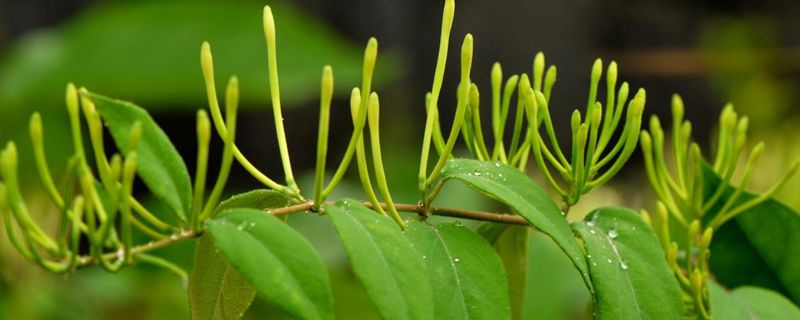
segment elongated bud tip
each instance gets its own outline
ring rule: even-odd
[[[82,86],[79,90],[79,94],[81,101],[81,106],[83,111],[85,115],[89,116],[93,115],[96,111],[95,105],[94,104],[89,95],[89,93],[87,89],[83,87]]]
[[[571,116],[571,127],[573,131],[576,131],[580,125],[582,121],[581,115],[580,111],[576,109],[577,110],[574,110]]]
[[[130,153],[125,157],[123,172],[123,177],[132,177],[135,175],[137,164],[137,159],[138,157],[136,152],[135,151]],[[128,179],[130,178],[125,178]]]
[[[642,130],[640,136],[640,144],[642,149],[644,153],[649,154],[652,149],[652,139],[649,133],[645,130]]]
[[[705,229],[702,235],[701,240],[701,246],[704,248],[708,248],[711,242],[713,235],[713,228],[710,228],[710,227]]]
[[[659,135],[663,133],[659,118],[655,115],[650,116],[650,130],[653,134],[653,135],[657,137]]]
[[[698,220],[693,220],[688,229],[689,234],[693,236],[697,234],[700,230],[700,221]]]
[[[7,144],[5,149],[0,152],[0,169],[2,169],[3,177],[7,179],[8,176],[16,173],[18,162],[17,149],[15,144],[13,141],[9,141]]]
[[[355,86],[351,92],[350,103],[351,113],[354,121],[359,111],[361,100],[361,93],[359,88]]]
[[[539,75],[540,75],[544,72],[545,62],[545,58],[543,52],[539,52],[535,55],[533,64],[534,66],[534,72]]]
[[[430,102],[432,98],[432,94],[431,92],[427,92],[425,96],[425,105],[426,109],[431,107],[430,104]]]
[[[461,62],[462,72],[465,73],[469,72],[472,63],[473,53],[473,37],[469,32],[465,37],[463,41],[461,52]]]
[[[681,98],[678,94],[673,94],[672,99],[672,112],[674,121],[681,121],[682,118],[683,120],[684,114],[684,104]]]
[[[599,58],[594,61],[592,68],[591,78],[593,83],[598,82],[600,78],[602,75],[602,60]]]
[[[365,51],[364,59],[365,61],[365,65],[374,65],[377,58],[378,46],[378,42],[376,38],[374,37],[370,37],[367,44]]]
[[[737,122],[737,115],[732,104],[728,103],[724,108],[720,116],[720,121],[721,129],[728,133],[731,130],[736,126]]]
[[[656,203],[657,209],[657,213],[661,224],[662,223],[668,223],[668,210],[662,201],[657,201]]]
[[[699,269],[694,269],[691,276],[691,282],[692,286],[695,291],[700,291],[702,288],[703,278],[702,274]]]
[[[444,16],[443,22],[453,23],[452,22],[453,18],[455,9],[455,0],[446,0],[445,3],[443,13],[443,18]]]
[[[31,117],[29,128],[31,138],[34,144],[41,144],[43,139],[43,132],[41,116],[38,112],[34,112]]]
[[[330,65],[326,65],[323,69],[322,76],[322,81],[321,96],[329,101],[333,93],[333,89],[334,83],[332,67]]]
[[[472,106],[476,107],[479,106],[479,101],[480,101],[478,88],[476,84],[472,83],[470,86],[469,95],[469,102]]]
[[[531,88],[531,85],[529,77],[526,73],[523,73],[520,77],[518,83],[518,90],[519,92],[523,92],[527,90],[529,88]]]
[[[274,43],[275,39],[275,26],[273,14],[270,6],[266,5],[263,10],[263,26],[266,38],[269,43]]]
[[[652,221],[649,212],[644,209],[643,208],[640,212],[642,219],[648,226],[652,227]]]
[[[79,106],[78,95],[76,87],[73,83],[68,83],[66,91],[66,102],[69,114],[77,114]]]
[[[210,121],[207,112],[203,109],[197,110],[196,119],[196,128],[199,145],[203,146],[207,145],[210,140],[211,132]]]
[[[368,112],[368,118],[371,126],[378,124],[380,110],[379,97],[376,92],[372,92],[369,97]]]
[[[737,135],[745,135],[749,127],[749,118],[746,116],[742,116],[739,120],[738,124],[737,125]]]
[[[491,81],[493,86],[499,86],[502,81],[502,70],[501,66],[499,62],[495,62],[492,67],[491,74]]]
[[[238,77],[233,76],[229,79],[226,91],[226,110],[229,110],[231,112],[235,112],[238,106],[239,98],[239,84]]]
[[[687,121],[683,123],[681,130],[683,136],[688,138],[691,134],[692,130],[692,126],[690,122]]]
[[[210,45],[208,41],[204,41],[201,46],[201,66],[204,78],[206,82],[213,81],[213,58]]]
[[[585,147],[587,140],[588,132],[588,128],[587,124],[581,124],[578,130],[577,135],[577,141],[579,148],[583,149]]]
[[[606,78],[608,83],[612,84],[616,83],[616,82],[618,78],[618,69],[617,64],[615,61],[611,61],[609,65],[608,64],[607,74]]]
[[[591,117],[591,123],[593,127],[598,127],[602,118],[602,104],[599,102],[595,102]]]
[[[139,142],[141,141],[142,133],[142,123],[139,121],[135,121],[132,126],[129,135],[129,150],[136,150],[138,147]]]
[[[678,247],[677,243],[673,242],[672,242],[667,249],[667,259],[670,266],[674,266],[676,264],[678,252]]]
[[[646,104],[646,92],[644,89],[640,88],[635,95],[629,106],[628,113],[630,117],[639,118],[643,113],[643,111]]]

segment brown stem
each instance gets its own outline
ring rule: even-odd
[[[394,204],[398,211],[409,212],[414,212],[421,216],[436,215],[475,220],[520,225],[530,225],[527,221],[519,215],[487,212],[441,207],[433,207],[427,208],[418,204],[398,204]],[[204,231],[199,229],[198,231],[181,231],[165,238],[132,248],[130,252],[134,255],[147,252],[165,247],[177,242],[201,236]],[[286,206],[269,210],[267,212],[273,215],[281,215],[311,211],[314,206],[314,202],[308,201],[303,203]],[[78,258],[78,267],[88,266],[96,263],[94,257],[88,256]],[[117,252],[105,253],[106,259],[112,259],[118,256]],[[373,207],[370,202],[365,201],[361,203],[369,208]],[[388,207],[386,203],[379,203],[384,208]],[[334,203],[330,201],[327,203]]]

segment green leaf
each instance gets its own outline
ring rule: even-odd
[[[502,262],[492,248],[483,238],[463,226],[454,224],[442,224],[434,226],[421,222],[410,222],[405,233],[426,263],[432,287],[436,289],[436,297],[434,301],[434,319],[511,319],[508,285]]]
[[[291,200],[281,193],[274,190],[266,189],[258,189],[234,195],[220,203],[214,211],[219,212],[230,209],[246,208],[261,210],[265,210],[282,207],[290,204]]]
[[[215,248],[213,239],[209,236],[203,236],[197,241],[194,265],[189,284],[189,294],[192,320],[203,320],[210,319],[219,320],[240,319],[250,305],[256,294],[255,288],[242,277],[229,262],[221,252]]]
[[[560,210],[546,191],[539,186],[530,178],[516,168],[496,162],[488,162],[466,159],[455,159],[449,161],[442,170],[434,189],[438,190],[440,185],[451,179],[459,180],[471,188],[503,203],[510,207],[532,225],[552,238],[569,257],[576,268],[580,271],[591,291],[591,284],[588,280],[588,270],[585,259],[571,230]]]
[[[203,236],[197,241],[194,264],[189,285],[189,293],[192,316],[194,320],[211,319],[239,319],[248,308],[256,293],[255,288],[240,275],[221,252],[214,247],[214,243],[210,236]],[[224,201],[216,208],[216,212],[232,209],[246,208],[260,210],[280,207],[289,204],[290,200],[284,195],[273,190],[259,189],[235,195]]]
[[[638,214],[628,209],[622,208],[605,207],[595,210],[587,216],[585,221],[573,222],[572,227],[583,240],[591,278],[595,291],[595,308],[596,316],[602,319],[680,319],[682,312],[682,296],[677,282],[667,265],[664,252],[651,228],[645,223]]]
[[[714,319],[737,320],[787,320],[800,319],[800,309],[790,301],[778,293],[773,291],[757,287],[753,287],[747,286],[739,287],[730,292],[713,282],[708,283],[711,306],[711,312]]]
[[[130,130],[136,121],[140,122],[142,127],[142,134],[141,139],[136,150],[138,158],[137,172],[139,176],[154,196],[165,203],[175,214],[185,221],[185,213],[190,210],[192,195],[192,188],[187,168],[181,157],[167,136],[144,109],[131,103],[95,94],[90,94],[91,98],[101,116],[105,122],[118,148],[124,153],[129,151]]]
[[[787,295],[800,304],[800,255],[796,254],[800,251],[800,213],[773,199],[770,199],[742,213],[715,231],[711,246],[710,267],[715,277],[721,284],[731,287],[750,285],[765,287]],[[704,169],[705,194],[707,200],[723,181],[707,165]],[[734,191],[729,185],[716,205],[708,215],[713,216]],[[743,192],[736,202],[740,203],[753,198],[753,194]]]
[[[325,204],[322,208],[323,212],[329,216],[344,246],[355,274],[362,284],[383,319],[433,319],[434,298],[430,281],[423,260],[416,250],[394,222],[389,218],[368,209],[356,200],[345,199],[332,204]]]
[[[333,319],[333,310],[330,286],[325,267],[320,257],[304,237],[277,218],[258,210],[248,209],[233,209],[222,212],[218,219],[207,221],[208,230],[213,237],[217,247],[223,252],[230,262],[247,281],[254,285],[259,295],[270,303],[279,307],[296,319]]]
[[[476,231],[492,245],[502,261],[508,281],[512,315],[512,319],[523,319],[524,304],[526,299],[527,278],[528,270],[528,260],[529,240],[530,230],[524,226],[514,226],[505,224],[493,223],[482,223]]]

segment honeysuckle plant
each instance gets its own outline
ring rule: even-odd
[[[142,262],[162,266],[186,280],[193,319],[239,319],[257,295],[296,319],[332,319],[334,304],[325,265],[305,237],[284,222],[288,214],[317,214],[331,222],[345,249],[354,272],[383,319],[507,319],[536,318],[535,314],[523,315],[528,235],[535,231],[550,237],[573,264],[593,299],[587,316],[597,319],[766,319],[773,315],[800,318],[800,312],[790,300],[767,289],[744,287],[728,292],[713,280],[736,265],[713,270],[713,235],[728,222],[749,216],[771,219],[764,206],[779,207],[796,227],[800,216],[770,197],[797,168],[795,163],[783,180],[760,196],[742,191],[764,144],[754,146],[736,187],[731,186],[740,154],[746,144],[747,120],[727,106],[722,113],[714,160],[706,162],[697,143],[691,141],[691,124],[683,119],[683,104],[677,96],[673,99],[672,154],[665,153],[665,135],[656,116],[651,119],[649,132],[640,130],[647,97],[643,88],[631,95],[629,83],[618,84],[618,64],[609,62],[605,74],[605,98],[599,98],[604,63],[597,59],[592,66],[586,107],[571,114],[571,149],[562,150],[550,115],[557,68],[546,65],[543,53],[535,55],[531,72],[505,76],[499,63],[492,66],[490,96],[490,142],[482,124],[480,90],[471,77],[474,38],[469,33],[463,37],[455,113],[449,132],[441,127],[439,105],[455,8],[454,0],[446,0],[443,7],[441,38],[432,86],[425,98],[426,115],[418,174],[419,204],[394,203],[381,151],[380,96],[371,86],[378,53],[378,40],[370,38],[364,51],[362,83],[351,90],[350,109],[353,130],[345,151],[327,182],[329,126],[334,82],[333,68],[323,66],[313,191],[300,190],[294,176],[282,117],[274,19],[270,6],[263,10],[271,102],[283,176],[278,180],[257,168],[236,145],[239,81],[230,76],[220,105],[210,43],[202,43],[200,58],[209,109],[198,110],[196,118],[197,149],[194,179],[166,134],[141,107],[68,84],[66,98],[74,150],[59,185],[51,173],[45,151],[42,115],[35,113],[30,118],[31,145],[42,186],[59,211],[57,230],[53,234],[34,221],[21,191],[16,144],[10,141],[0,154],[0,208],[7,237],[21,255],[53,273],[69,273],[95,264],[111,272]],[[611,180],[629,160],[640,143],[647,175],[656,196],[656,215],[620,207],[600,207],[588,213],[583,220],[570,221],[566,213],[586,194]],[[506,206],[503,213],[434,206],[443,186],[454,180]],[[198,237],[194,267],[190,275],[165,257],[153,255],[150,251]],[[221,201],[234,161],[265,186]],[[354,157],[365,199],[329,199],[347,172]],[[798,302],[798,264],[780,267],[781,292]],[[209,191],[209,145],[214,135],[222,141],[221,166]],[[141,201],[132,188],[138,179],[172,216],[157,214]],[[788,249],[766,258],[767,268],[775,268],[775,259],[797,259],[797,239],[789,239]],[[428,219],[432,214],[482,222],[473,230],[458,222],[434,223]],[[552,193],[525,174],[530,157]],[[104,144],[104,127],[111,134],[117,150],[109,157]],[[472,159],[454,155],[460,140]]]

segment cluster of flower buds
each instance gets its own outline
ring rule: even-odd
[[[133,187],[138,167],[137,154],[143,135],[143,124],[137,121],[131,124],[125,136],[117,143],[120,152],[107,157],[103,140],[104,123],[94,101],[96,97],[85,89],[68,84],[66,94],[66,103],[71,125],[71,136],[75,151],[68,161],[60,189],[57,185],[49,168],[44,146],[44,132],[40,113],[33,113],[30,122],[30,134],[36,164],[41,182],[59,213],[57,229],[53,237],[34,220],[23,197],[18,165],[19,159],[15,142],[9,142],[0,154],[0,214],[3,218],[7,235],[14,247],[26,258],[53,272],[65,274],[85,265],[96,264],[112,272],[137,261],[151,262],[168,268],[184,276],[185,274],[169,262],[146,253],[148,248],[161,245],[153,242],[137,247],[134,243],[135,232],[159,240],[169,241],[170,237],[189,236],[186,232],[161,220],[134,197]],[[84,149],[81,115],[85,120],[89,132],[90,149]],[[89,165],[94,162],[95,170]]]
[[[739,160],[746,144],[749,121],[747,117],[737,115],[732,105],[725,106],[720,116],[718,133],[713,163],[703,158],[698,144],[691,139],[692,124],[684,118],[684,103],[676,94],[672,99],[672,159],[668,159],[665,149],[665,135],[658,117],[654,116],[650,118],[650,130],[641,133],[641,147],[644,157],[647,176],[658,199],[656,206],[656,216],[652,217],[645,210],[641,213],[654,228],[667,254],[668,262],[686,293],[700,314],[708,315],[707,279],[709,275],[708,262],[709,249],[714,231],[727,221],[769,199],[797,169],[797,161],[792,165],[786,175],[774,186],[760,195],[741,202],[741,197],[755,166],[765,147],[761,141],[751,149],[737,186],[731,187],[733,178],[739,166]],[[687,247],[683,248],[670,238],[670,228],[676,228],[687,235]],[[722,180],[720,184],[711,186],[704,171],[711,171]],[[674,163],[673,168],[668,168],[667,162]]]

